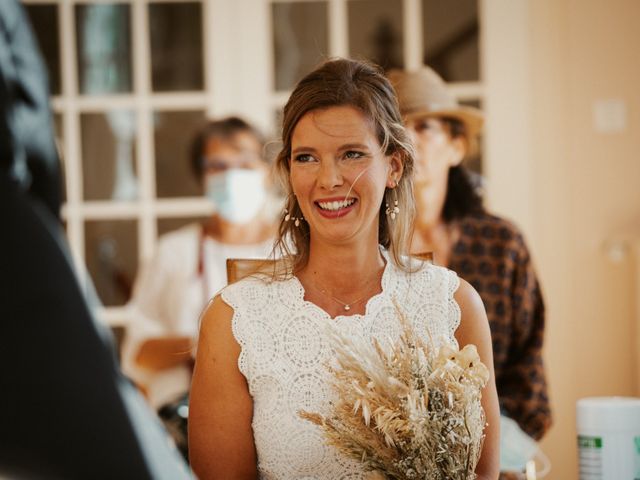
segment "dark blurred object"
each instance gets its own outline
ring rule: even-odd
[[[4,392],[0,401],[0,476],[7,475],[11,478],[186,478],[190,475],[159,423],[138,394],[118,372],[114,355],[109,347],[111,339],[93,320],[70,265],[60,228],[48,211],[37,201],[31,199],[18,188],[16,183],[2,175],[0,179],[0,218],[3,228],[0,244],[0,391]]]
[[[48,101],[48,84],[47,75],[23,9],[15,0],[3,0],[0,4],[0,174],[7,176],[19,184],[21,189],[38,197],[54,215],[58,218],[61,201],[60,171],[52,129],[52,121]]]
[[[187,462],[189,457],[188,452],[188,426],[189,404],[189,394],[187,393],[178,398],[174,401],[167,404],[160,408],[158,412],[159,416],[168,432],[175,442],[177,447]]]
[[[1,0],[0,5],[0,223],[2,227],[0,238],[0,402],[0,478],[95,479],[172,479],[190,478],[190,473],[155,416],[151,414],[142,398],[118,370],[109,333],[94,321],[73,271],[58,218],[60,205],[59,166],[54,144],[47,98],[46,76],[21,5],[14,0]]]

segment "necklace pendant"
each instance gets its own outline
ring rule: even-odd
[[[350,305],[346,304],[345,303],[344,309],[345,311],[349,311],[351,309]]]

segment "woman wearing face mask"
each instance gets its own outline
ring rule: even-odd
[[[443,267],[414,262],[407,257],[409,234],[414,211],[412,188],[413,151],[402,123],[392,87],[377,69],[362,62],[340,59],[323,64],[300,81],[283,110],[283,148],[276,161],[278,174],[289,196],[279,229],[278,245],[284,254],[274,271],[242,279],[224,289],[203,314],[189,410],[190,459],[193,470],[200,479],[306,478],[340,480],[367,478],[360,463],[345,457],[325,442],[318,427],[298,417],[299,409],[326,413],[332,396],[326,366],[333,352],[327,329],[333,325],[347,336],[366,339],[397,339],[401,329],[395,306],[396,299],[411,316],[424,340],[477,345],[482,360],[492,370],[490,331],[480,298],[471,286]],[[493,377],[483,391],[482,400],[488,423],[483,453],[476,471],[480,480],[497,478],[498,406]]]
[[[474,147],[483,122],[482,113],[477,109],[460,106],[443,81],[431,68],[425,67],[416,71],[391,71],[388,76],[397,93],[401,112],[416,147],[417,157],[414,182],[417,211],[412,251],[433,251],[437,263],[455,271],[474,286],[483,299],[492,331],[497,388],[505,426],[501,451],[505,469],[521,469],[537,448],[534,440],[540,439],[551,425],[551,415],[542,356],[545,313],[540,289],[527,247],[520,231],[510,222],[487,212],[467,170],[461,163]]]
[[[188,390],[191,376],[192,350],[198,327],[198,318],[207,301],[226,284],[226,258],[267,258],[273,246],[274,228],[264,211],[267,198],[267,176],[268,166],[262,155],[263,144],[259,133],[243,120],[234,117],[210,122],[194,139],[191,159],[193,170],[214,207],[214,214],[202,224],[191,224],[161,237],[154,258],[145,265],[137,279],[131,304],[133,317],[128,327],[123,348],[123,371],[145,390],[151,405],[158,408],[184,395]]]

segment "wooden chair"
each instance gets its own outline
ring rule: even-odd
[[[413,257],[428,263],[434,263],[434,256],[433,252],[428,251],[430,252],[425,252],[415,253],[411,255]]]
[[[236,258],[228,258],[226,262],[227,282],[230,284],[256,272],[271,269],[275,266],[275,261],[271,259],[258,259]]]
[[[269,271],[273,269],[275,261],[271,259],[257,259],[235,258],[228,258],[226,262],[227,280],[229,284],[234,282],[259,271]],[[413,254],[412,256],[418,259],[429,263],[433,263],[433,252],[423,252],[421,253]]]

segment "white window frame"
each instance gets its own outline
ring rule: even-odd
[[[404,32],[403,57],[405,68],[412,70],[419,68],[423,63],[422,0],[403,0],[403,24]],[[330,56],[346,57],[349,53],[348,36],[348,2],[357,0],[325,0],[328,5],[329,51]],[[484,86],[481,73],[481,80],[470,82],[457,82],[448,84],[454,96],[460,101],[477,100],[484,103]],[[270,101],[271,111],[281,108],[286,102],[291,92],[290,90],[280,91],[274,91],[273,85],[270,90]],[[267,0],[268,4],[277,3],[302,3],[306,1],[314,2],[319,0]],[[269,47],[270,69],[266,72],[272,72],[274,68],[273,53]],[[271,30],[265,33],[266,43],[270,48],[272,39]],[[481,24],[483,19],[482,10],[483,1],[479,1],[479,20]],[[483,57],[482,38],[480,38],[480,56]]]
[[[84,229],[86,220],[137,219],[139,266],[151,256],[156,246],[158,218],[203,216],[212,212],[209,204],[201,198],[156,199],[152,112],[156,110],[203,110],[207,116],[214,117],[230,114],[242,115],[267,132],[273,132],[273,114],[286,103],[290,91],[275,91],[271,22],[271,4],[290,0],[201,0],[202,12],[204,90],[197,92],[152,93],[151,88],[150,51],[148,25],[148,4],[163,2],[176,3],[194,0],[22,0],[26,4],[57,4],[59,9],[58,22],[62,79],[61,93],[52,99],[53,110],[62,116],[67,200],[63,208],[71,251],[80,272],[84,272]],[[524,222],[526,231],[531,217],[531,196],[526,180],[513,182],[514,175],[525,176],[531,169],[531,161],[526,152],[528,141],[528,124],[513,121],[514,106],[524,117],[528,112],[527,88],[526,27],[528,13],[526,0],[479,0],[481,73],[479,81],[449,84],[458,100],[479,100],[488,114],[485,135],[484,169],[489,182],[488,199],[490,205],[499,205]],[[121,95],[83,96],[78,94],[74,5],[90,3],[124,3],[131,6],[133,81],[133,93]],[[139,199],[132,202],[102,201],[83,201],[80,126],[80,113],[117,109],[131,109],[136,115],[136,150]],[[404,50],[405,68],[414,69],[422,64],[423,53],[421,0],[403,0]],[[348,56],[348,0],[325,0],[328,6],[329,52],[330,56]],[[101,315],[112,325],[125,324],[128,319],[126,307],[104,308]],[[514,161],[513,145],[519,145],[518,158]],[[502,141],[505,134],[510,136],[509,148]]]

